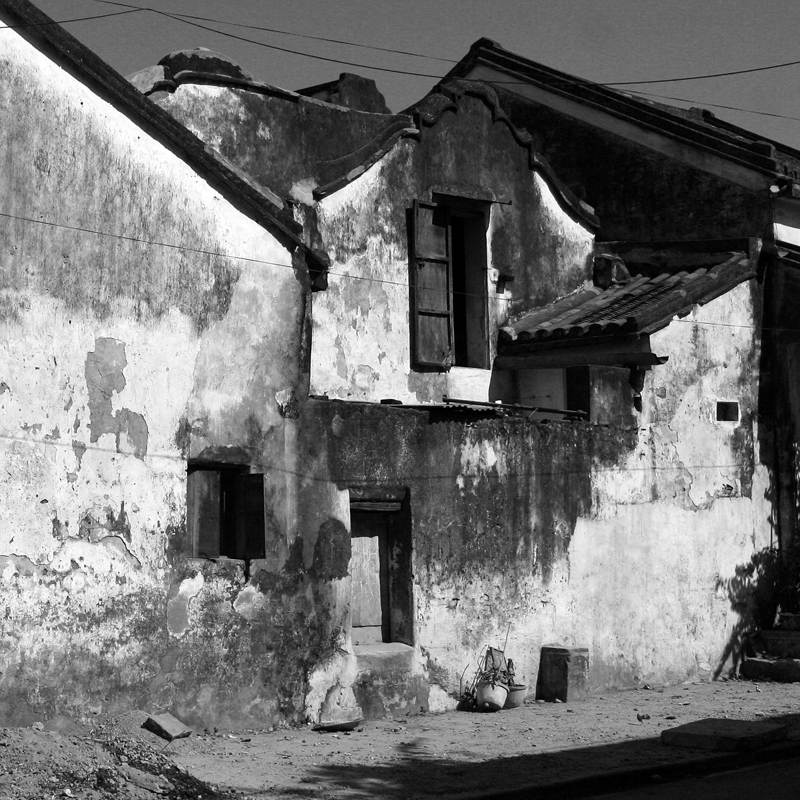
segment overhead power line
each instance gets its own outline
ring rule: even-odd
[[[282,47],[217,29],[192,20],[201,18],[188,15],[178,15],[145,6],[135,6],[110,0],[94,0],[109,5],[121,6],[142,11],[148,11],[190,26],[246,43],[289,54],[347,66],[415,77],[423,77],[441,81],[442,76],[431,73],[418,72],[366,64],[297,51],[290,48]]]
[[[239,28],[281,34],[310,40],[337,44],[388,53],[403,55],[455,64],[460,61],[429,54],[383,47],[345,40],[316,36],[262,26],[234,22],[217,18],[186,14],[178,12],[167,12],[148,7],[136,6],[112,0],[95,0],[103,4],[121,6],[134,10],[145,10],[173,18],[177,18],[188,21],[193,20],[234,26]],[[656,79],[639,79],[627,81],[609,81],[595,84],[608,87],[694,81],[761,72],[800,65],[800,59],[781,63],[749,68],[688,76]],[[327,59],[339,63],[367,68],[386,70],[386,68]],[[314,58],[324,58],[316,55],[289,50],[289,52]],[[436,76],[412,72],[406,72],[413,76],[432,77]],[[272,48],[276,46],[261,42],[251,42]],[[208,29],[223,35],[232,35],[215,29]]]
[[[59,20],[51,20],[47,22],[35,23],[26,23],[15,25],[4,25],[0,30],[10,30],[34,28],[38,28],[50,25],[60,25],[77,22],[90,21],[137,13],[143,10],[137,7],[131,7],[126,10],[96,15]]]
[[[294,270],[293,265],[246,256],[193,247],[182,243],[161,242],[133,236],[127,236],[110,232],[17,215],[0,211],[0,219],[7,219],[34,224],[138,244],[225,259],[285,269]],[[778,332],[785,331],[797,332],[789,329],[731,323],[690,320],[680,318],[671,321],[706,327],[718,327]],[[412,288],[407,281],[397,281],[328,270],[327,276],[399,287],[406,290]],[[464,292],[443,290],[450,294],[483,299],[487,295]],[[581,341],[585,343],[605,336],[581,336]],[[489,294],[488,299],[498,302],[509,302],[509,298],[501,297],[493,297]]]
[[[668,96],[644,91],[631,92],[638,95],[682,102],[689,103],[701,103],[705,106],[764,116],[794,121],[800,121],[800,117],[795,117],[769,112],[752,110],[734,106],[719,104],[703,101],[696,101],[678,97]]]
[[[385,48],[348,41],[295,33],[290,31],[174,12],[166,12],[146,6],[136,6],[116,0],[95,0],[95,2],[127,8],[126,14],[136,11],[148,11],[203,30],[250,44],[290,54],[342,65],[440,81],[443,76],[435,74],[377,66],[307,53],[240,36],[192,21],[211,22],[318,41],[345,45],[382,52],[435,60],[455,64],[460,62],[455,60],[408,51]],[[671,79],[660,79],[620,82],[593,82],[578,78],[551,82],[552,86],[586,84],[611,88],[619,86],[679,81],[686,81],[763,71],[800,64],[799,60],[764,67]],[[631,91],[627,93],[699,105],[791,121],[800,121],[798,117],[678,97],[673,97],[642,91]],[[490,81],[495,85],[521,85],[524,81]]]
[[[608,82],[601,85],[612,87],[623,85],[636,85],[658,83],[666,83],[683,82],[733,76],[768,71],[798,65],[800,64],[800,60],[792,61],[758,67],[735,70],[691,76],[658,79]]]

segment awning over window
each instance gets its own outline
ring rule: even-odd
[[[573,293],[547,306],[535,309],[518,317],[500,330],[495,368],[504,369],[539,368],[585,365],[654,366],[667,360],[650,352],[649,335],[667,326],[675,316],[684,316],[696,305],[706,303],[756,275],[754,260],[744,252],[709,254],[709,264],[680,267],[653,264],[637,265],[637,274],[631,275],[620,257],[606,254],[596,256],[595,286]],[[698,262],[704,260],[696,256],[685,260]],[[603,271],[607,279],[598,279],[598,271]]]

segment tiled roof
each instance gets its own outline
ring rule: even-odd
[[[605,291],[595,287],[576,292],[545,307],[532,310],[500,330],[500,346],[507,351],[518,344],[575,340],[576,344],[586,342],[586,337],[611,336],[622,334],[649,334],[666,326],[676,316],[686,315],[695,305],[706,303],[756,275],[749,257],[743,253],[736,253],[722,264],[688,270],[663,272],[654,276],[640,275],[632,277],[628,283],[609,286]]]

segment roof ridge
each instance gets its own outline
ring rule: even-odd
[[[424,98],[404,111],[412,115],[421,133],[428,127],[433,127],[440,121],[445,111],[452,110],[457,112],[460,101],[467,95],[481,99],[491,111],[493,122],[504,123],[518,144],[527,149],[529,156],[529,168],[541,172],[549,182],[561,206],[594,229],[599,228],[600,222],[592,208],[578,197],[562,182],[548,162],[534,147],[533,138],[526,129],[515,126],[501,106],[496,90],[486,81],[475,81],[462,78],[450,78],[446,76]]]
[[[474,68],[480,66],[492,68],[513,76],[521,82],[537,86],[544,91],[567,97],[580,104],[592,106],[606,114],[629,120],[667,136],[716,153],[726,159],[777,177],[793,176],[800,179],[800,151],[784,144],[778,144],[744,128],[729,131],[725,125],[714,125],[704,120],[695,119],[683,113],[677,108],[660,103],[656,105],[635,97],[623,91],[562,72],[505,49],[492,40],[483,38],[473,44],[467,54],[448,73],[445,78],[464,78]]]

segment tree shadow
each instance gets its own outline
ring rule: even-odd
[[[658,736],[649,738],[497,758],[486,761],[461,760],[454,757],[457,752],[462,758],[470,753],[465,749],[455,750],[453,755],[436,754],[429,740],[422,737],[398,743],[385,761],[368,764],[341,764],[321,765],[305,770],[303,785],[282,790],[289,796],[368,798],[380,797],[417,798],[424,796],[452,799],[493,795],[498,800],[503,797],[535,797],[539,800],[585,796],[647,785],[654,780],[665,781],[739,767],[755,762],[758,757],[753,751],[726,753],[664,745]],[[800,713],[760,718],[759,722],[780,722],[789,725],[790,733],[800,733]],[[237,789],[252,798],[274,796],[272,788],[261,793]],[[797,747],[775,755],[783,759],[797,755]]]
[[[772,548],[765,548],[753,554],[748,562],[737,566],[731,578],[717,578],[716,589],[725,591],[732,610],[739,616],[713,674],[716,679],[725,671],[735,674],[738,670],[748,638],[759,629],[772,628],[781,598],[781,560],[779,550]]]

